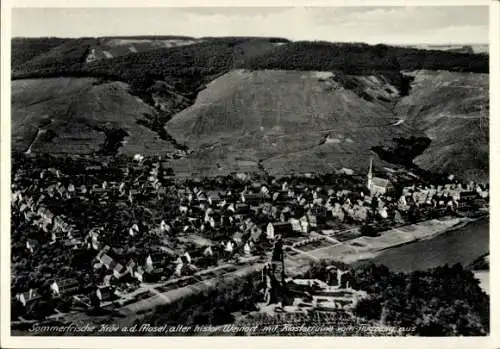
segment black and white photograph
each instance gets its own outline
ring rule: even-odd
[[[2,287],[9,288],[10,299],[2,299],[2,307],[8,307],[10,337],[297,337],[487,337],[491,335],[490,272],[490,5],[400,6],[175,7],[12,7],[10,17],[10,78],[9,183],[2,183],[2,195],[10,195],[7,222],[8,254],[1,257],[11,274],[2,276]]]

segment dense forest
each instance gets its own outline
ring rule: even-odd
[[[31,59],[21,64],[17,65],[12,64],[12,74],[13,78],[20,77],[39,77],[62,76],[82,76],[81,68],[85,61],[91,47],[97,44],[97,40],[92,38],[66,39],[60,44],[35,56]],[[18,62],[24,51],[25,46],[31,46],[31,43],[24,45],[19,45],[21,48],[18,52],[13,45],[12,56],[12,62]]]
[[[446,265],[425,271],[417,271],[407,274],[391,272],[387,267],[373,264],[354,271],[353,288],[363,290],[369,293],[370,297],[360,302],[357,307],[355,312],[358,316],[377,321],[386,325],[404,327],[415,327],[416,334],[422,336],[470,336],[487,335],[489,331],[489,298],[481,289],[478,281],[470,270],[465,269],[459,264],[451,266]]]
[[[370,322],[388,326],[414,328],[414,335],[423,336],[470,336],[487,335],[489,331],[489,296],[479,287],[479,282],[474,276],[472,271],[459,264],[451,266],[446,265],[423,271],[415,271],[411,273],[394,273],[385,266],[371,263],[362,267],[350,269],[352,288],[367,292],[369,296],[358,303],[354,311],[355,315]],[[330,264],[323,261],[312,265],[310,269],[304,276],[308,278],[315,278],[326,281],[328,273],[326,267]],[[336,262],[337,267],[344,269],[349,267]]]
[[[441,70],[464,71],[482,73],[488,73],[488,55],[472,55],[460,53],[431,50],[421,50],[412,48],[394,47],[381,44],[373,46],[364,44],[317,42],[307,42],[303,41],[277,47],[267,53],[246,62],[244,68],[255,69],[313,70],[329,71],[334,70],[341,70],[348,74],[354,74],[364,72],[368,70],[413,70],[418,69]]]
[[[409,168],[415,167],[413,161],[416,157],[424,152],[432,141],[427,137],[415,137],[413,136],[408,139],[398,138],[393,139],[393,146],[374,146],[372,149],[382,160],[397,164],[401,164]]]
[[[286,43],[285,39],[271,38],[222,37],[224,38],[203,38],[196,44],[142,52],[86,63],[85,58],[89,50],[99,42],[96,38],[83,38],[71,40],[58,45],[51,41],[60,39],[39,39],[47,44],[33,42],[13,41],[13,78],[47,77],[60,76],[91,76],[102,77],[124,81],[141,90],[147,88],[156,80],[169,80],[182,93],[194,93],[208,80],[233,68],[252,69],[268,69],[338,71],[352,75],[381,72],[403,90],[405,82],[398,74],[401,70],[421,69],[461,71],[481,73],[488,73],[488,55],[439,51],[377,45],[319,42],[292,42],[281,46],[275,43]],[[26,62],[29,56],[39,54]]]
[[[16,38],[12,39],[11,46],[12,55],[11,58],[11,65],[13,69],[17,68],[24,63],[43,53],[47,52],[56,47],[66,42],[73,40],[73,39],[56,38],[48,37],[46,38]]]
[[[37,57],[37,61],[14,69],[14,78],[34,77],[82,75],[111,77],[129,82],[142,80],[144,75],[156,77],[185,76],[189,81],[189,77],[219,73],[230,68],[232,61],[235,46],[244,43],[247,39],[229,38],[225,40],[217,40],[185,46],[160,49],[122,56],[111,59],[88,63],[82,62],[82,56],[92,43],[90,39],[79,39],[63,45],[54,49],[47,54]]]

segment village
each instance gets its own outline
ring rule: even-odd
[[[406,171],[388,171],[370,160],[368,173],[355,175],[348,168],[323,177],[309,175],[274,178],[269,176],[241,173],[219,178],[177,179],[158,157],[146,158],[138,153],[133,159],[97,163],[87,159],[76,160],[72,163],[26,158],[14,164],[12,174],[11,229],[12,243],[11,260],[12,324],[36,323],[82,313],[93,315],[108,310],[127,316],[152,312],[158,305],[174,302],[193,292],[215,287],[215,280],[236,280],[256,272],[265,274],[270,261],[282,261],[283,257],[275,258],[276,244],[284,252],[297,257],[297,270],[316,258],[313,251],[342,246],[357,238],[378,236],[380,232],[442,217],[472,216],[487,212],[489,184],[461,183],[451,175],[433,182],[425,181]],[[309,298],[307,307],[321,307],[333,310],[352,307],[359,295],[342,278],[342,270],[333,270],[332,283],[274,277],[294,289],[320,289],[323,296]],[[269,287],[264,286],[262,309],[275,302]],[[290,312],[304,306],[304,300],[299,297],[286,307]],[[299,273],[286,265],[287,277]],[[263,285],[271,283],[263,277]]]

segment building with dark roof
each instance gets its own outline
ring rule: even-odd
[[[392,183],[387,179],[379,177],[373,177],[372,167],[373,163],[372,159],[370,159],[370,164],[369,171],[367,177],[367,187],[372,195],[384,195],[392,193],[394,191],[394,187]]]

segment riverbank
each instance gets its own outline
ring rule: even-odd
[[[444,217],[439,219],[435,219],[390,229],[381,233],[379,236],[373,237],[362,236],[351,240],[329,246],[307,251],[296,254],[287,254],[285,260],[285,267],[287,275],[293,277],[305,273],[310,266],[311,261],[317,262],[321,260],[330,261],[337,261],[354,266],[371,261],[387,251],[398,250],[408,245],[427,240],[430,240],[442,234],[464,227],[468,224],[484,218],[449,217]]]
[[[365,259],[359,259],[353,264],[356,266],[371,262],[385,265],[390,269],[397,272],[411,272],[417,270],[423,270],[446,264],[451,265],[457,263],[461,263],[464,267],[469,265],[479,257],[489,253],[489,217],[482,217],[482,218],[464,221],[449,228],[433,234],[428,234],[424,237],[400,246],[384,249],[374,252],[369,261]]]
[[[489,253],[482,255],[478,258],[473,261],[469,266],[473,273],[476,279],[479,280],[479,284],[480,286],[486,294],[490,295],[490,258]]]
[[[351,244],[367,246],[367,250],[374,258],[390,249],[398,248],[403,246],[421,241],[432,239],[440,235],[463,227],[482,218],[452,217],[447,217],[440,219],[435,219],[401,227],[392,229],[384,232],[378,237],[360,237],[351,241]],[[362,261],[363,259],[357,259],[352,261]]]
[[[449,218],[428,221],[408,226],[390,229],[377,237],[362,237],[330,247],[304,252],[298,255],[294,253],[286,258],[295,261],[288,264],[293,268],[291,273],[287,268],[287,275],[301,277],[297,271],[307,269],[308,265],[303,268],[299,268],[300,262],[305,266],[304,259],[308,256],[321,260],[335,260],[349,263],[354,268],[372,262],[385,265],[394,273],[403,272],[407,275],[416,270],[425,270],[439,265],[460,263],[466,268],[472,268],[471,261],[479,256],[488,259],[483,252],[489,250],[489,221],[487,216],[475,219],[447,217]],[[474,270],[474,274],[485,293],[489,295],[489,270]],[[325,256],[333,250],[338,254],[329,257]],[[475,265],[483,266],[483,263],[476,262]]]

